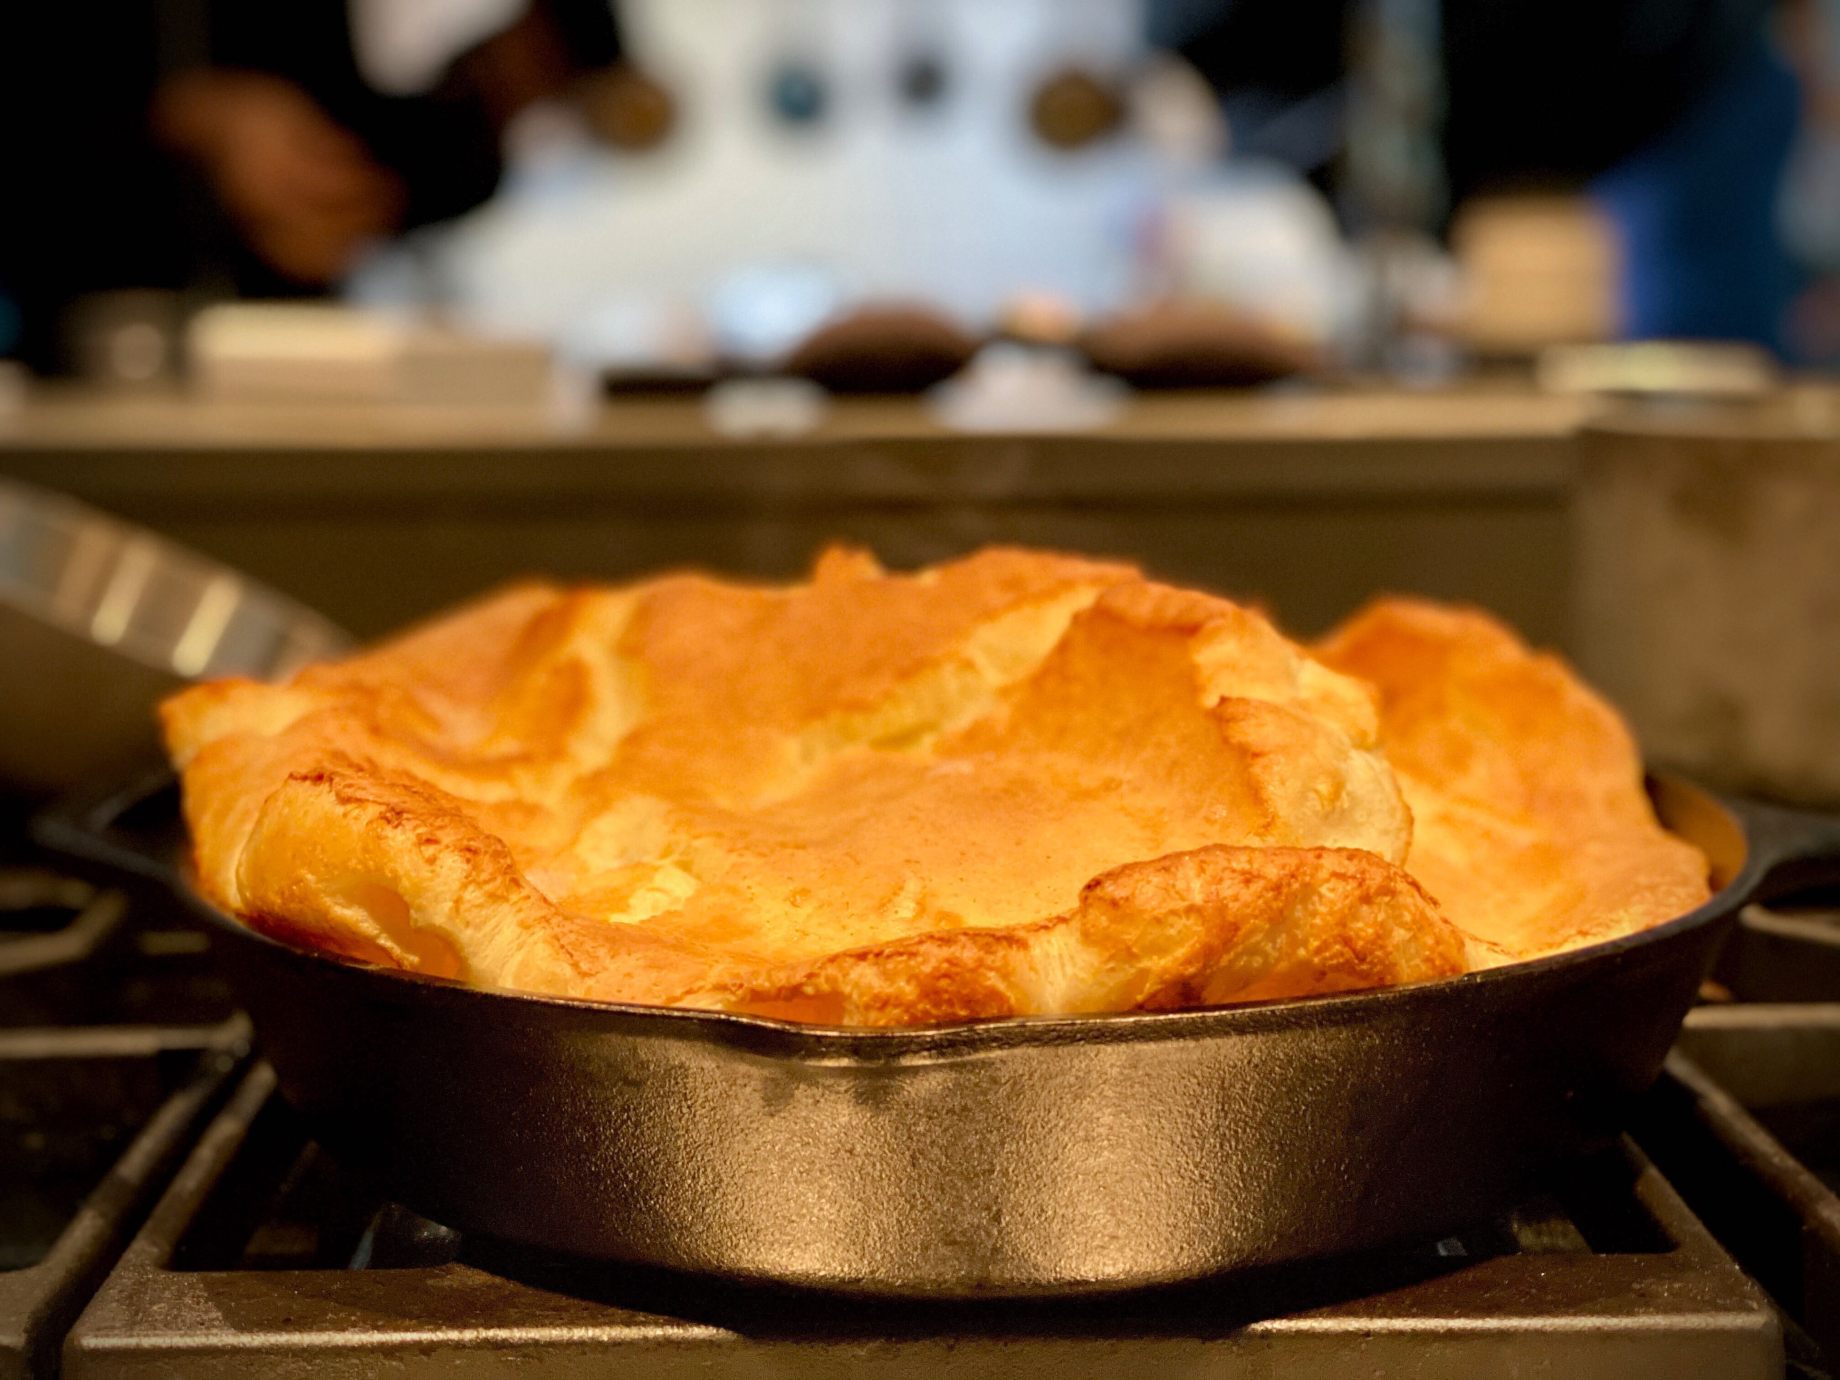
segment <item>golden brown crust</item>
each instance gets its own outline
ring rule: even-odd
[[[1454,932],[1399,870],[1411,828],[1398,788],[1375,747],[1376,712],[1366,689],[1324,670],[1256,616],[1225,601],[1151,584],[1127,567],[1023,551],[993,550],[910,576],[888,576],[862,553],[827,552],[807,585],[765,589],[679,575],[616,591],[519,586],[341,665],[314,668],[282,687],[230,681],[189,690],[164,707],[168,744],[182,771],[201,884],[215,901],[268,932],[346,956],[527,990],[613,1000],[709,1006],[877,1024],[1222,1000],[1443,976],[1461,967]]]
[[[1687,912],[1709,897],[1707,861],[1694,847],[1662,830],[1646,797],[1639,751],[1621,720],[1558,657],[1532,652],[1507,628],[1480,611],[1395,598],[1377,601],[1349,620],[1317,648],[1327,665],[1373,684],[1380,693],[1383,744],[1414,814],[1415,834],[1406,865],[1470,939],[1472,966],[1493,966],[1631,933]]]
[[[1126,566],[999,549],[908,576],[888,576],[865,554],[836,550],[803,586],[754,587],[677,575],[618,590],[517,586],[345,663],[308,670],[283,687],[224,681],[184,692],[163,707],[168,745],[182,771],[200,882],[211,899],[266,933],[352,958],[533,992],[875,1025],[1220,1003],[1439,978],[1465,969],[1464,937],[1403,869],[1410,845],[1434,894],[1463,847],[1501,849],[1487,829],[1469,828],[1468,795],[1432,793],[1410,770],[1486,793],[1500,785],[1496,769],[1460,770],[1546,720],[1464,712],[1413,679],[1469,686],[1458,647],[1483,634],[1454,624],[1394,666],[1358,623],[1324,655],[1373,664],[1409,790],[1426,797],[1432,836],[1416,846],[1401,786],[1381,753],[1374,691],[1302,653],[1259,616],[1226,601],[1151,583]],[[1517,814],[1488,816],[1491,830],[1591,800],[1596,819],[1636,827],[1627,780],[1562,783],[1548,777],[1571,748],[1513,778]],[[1585,884],[1627,924],[1675,900],[1671,884],[1613,890],[1608,860]],[[1516,954],[1565,927],[1516,912]],[[1511,666],[1472,691],[1534,704]],[[1548,696],[1576,711],[1563,672]],[[1453,890],[1459,919],[1476,898]]]
[[[1462,970],[1463,939],[1437,915],[1436,906],[1402,870],[1360,850],[1214,847],[1119,867],[1090,881],[1069,913],[1017,927],[937,933],[836,955],[783,972],[753,971],[691,994],[686,1002],[824,1023],[878,1025],[957,1021],[1038,1011],[1066,1014],[1204,1006],[1397,984]]]

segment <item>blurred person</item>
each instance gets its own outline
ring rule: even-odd
[[[1789,246],[1809,279],[1791,310],[1789,329],[1792,345],[1803,361],[1830,367],[1840,365],[1840,0],[1792,0],[1785,15],[1789,55],[1801,84],[1803,102],[1802,128],[1780,196],[1779,211]]]
[[[199,288],[214,294],[293,296],[323,291],[342,277],[371,242],[460,214],[487,200],[501,178],[501,136],[517,113],[618,62],[622,48],[609,0],[272,0],[146,0],[111,9],[106,22],[83,6],[12,6],[0,26],[0,128],[7,129],[6,214],[0,237],[0,348],[45,371],[71,366],[66,330],[71,306],[88,293],[126,287]]]
[[[1772,0],[1447,0],[1429,9],[1441,58],[1443,168],[1451,206],[1477,191],[1559,181],[1587,188],[1616,224],[1623,247],[1622,322],[1626,335],[1743,339],[1779,349],[1796,275],[1775,224],[1774,207],[1797,125],[1795,80],[1771,38]],[[1296,161],[1324,181],[1334,178],[1347,106],[1346,43],[1358,0],[1151,0],[1153,35],[1186,56],[1223,95],[1237,146]]]

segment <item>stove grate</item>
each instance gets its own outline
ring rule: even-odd
[[[111,1028],[0,1032],[0,1380],[49,1376],[64,1332],[189,1145],[189,1136],[229,1090],[233,1067],[243,1058],[247,1032],[239,1021],[215,1029]]]

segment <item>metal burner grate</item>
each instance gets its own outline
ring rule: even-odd
[[[1693,1013],[1661,1087],[1647,1100],[1637,1131],[1665,1171],[1748,1272],[1772,1294],[1808,1345],[1798,1350],[1804,1374],[1831,1374],[1840,1359],[1840,1004],[1708,1007]]]
[[[1830,893],[1803,894],[1790,903],[1746,907],[1741,913],[1738,928],[1720,956],[1715,972],[1716,980],[1738,1001],[1767,1003],[1840,1001],[1840,897]]]
[[[0,1032],[0,1380],[49,1375],[65,1330],[182,1155],[194,1130],[227,1090],[247,1036],[238,1022],[215,1030],[147,1028]]]
[[[837,1299],[717,1288],[702,1282],[547,1260],[464,1239],[371,1197],[326,1165],[276,1098],[272,1073],[258,1067],[219,1116],[69,1338],[64,1369],[71,1380],[184,1375],[195,1380],[227,1380],[311,1365],[316,1376],[475,1377],[515,1372],[528,1377],[838,1375],[1052,1375],[1058,1380],[1167,1370],[1206,1378],[1263,1375],[1431,1377],[1506,1372],[1590,1376],[1765,1377],[1783,1373],[1779,1327],[1770,1306],[1633,1148],[1594,1163],[1557,1197],[1433,1246],[1114,1302],[900,1308]]]
[[[211,963],[205,935],[190,925],[168,921],[169,908],[135,904],[122,892],[29,866],[0,868],[0,1029],[138,1025],[193,1026],[221,1023],[235,1013],[235,1001]]]

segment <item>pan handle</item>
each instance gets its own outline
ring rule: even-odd
[[[178,783],[171,770],[163,768],[128,780],[62,797],[33,815],[28,827],[33,841],[114,883],[155,883],[168,890],[178,882],[174,863],[184,855],[184,833],[178,805]]]
[[[1727,802],[1744,825],[1751,849],[1748,870],[1757,878],[1750,899],[1764,902],[1818,886],[1840,884],[1840,814],[1801,809],[1740,798]]]

